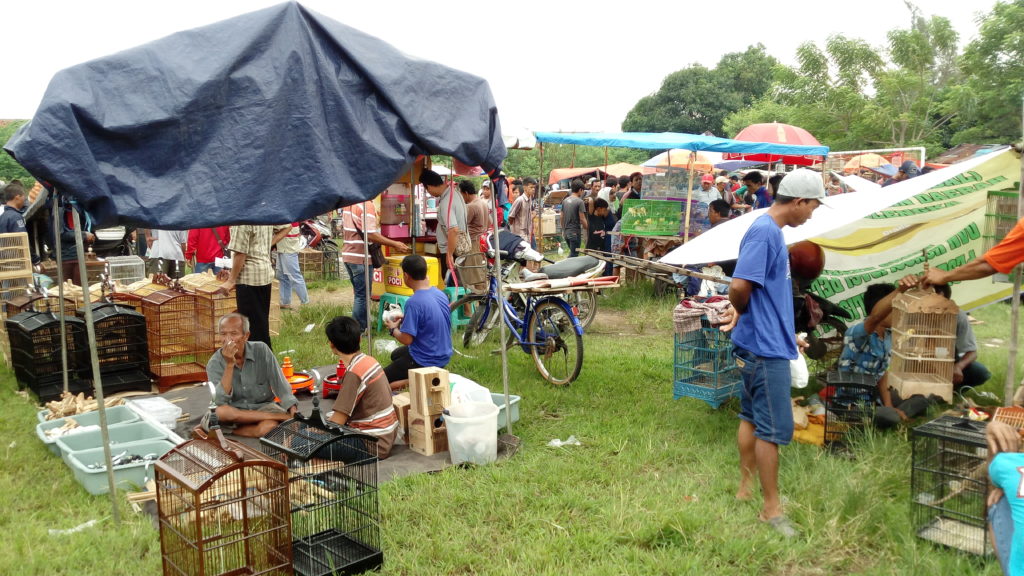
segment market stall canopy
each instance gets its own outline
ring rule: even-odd
[[[34,117],[4,147],[32,175],[77,198],[99,225],[130,224],[167,229],[185,229],[235,223],[271,224],[299,220],[374,197],[396,180],[420,154],[450,155],[469,165],[495,171],[506,155],[493,96],[485,79],[406,55],[384,42],[290,2],[180,33],[131,49],[65,69],[54,76]]]
[[[706,151],[701,152],[679,149],[673,149],[661,153],[644,162],[642,166],[649,168],[656,168],[665,169],[669,167],[691,169],[696,171],[709,172],[722,162],[722,153]]]
[[[675,148],[700,151],[748,153],[753,154],[759,153],[781,155],[805,155],[826,156],[830,149],[826,146],[802,146],[733,140],[719,137],[667,132],[661,133],[567,133],[535,132],[538,142],[546,143],[569,144],[663,150]]]
[[[553,184],[562,180],[569,179],[585,174],[597,172],[607,176],[628,176],[636,172],[642,172],[642,167],[637,165],[626,163],[618,163],[605,166],[574,168],[564,168],[552,170],[549,175],[549,184]]]
[[[960,163],[883,188],[877,186],[867,187],[855,193],[834,195],[828,198],[829,207],[819,208],[804,225],[796,228],[784,227],[782,231],[787,245],[804,240],[816,238],[853,224],[855,228],[861,226],[861,220],[941,184],[956,182],[954,178],[963,173],[973,170],[991,158],[981,157]],[[739,246],[743,236],[752,223],[769,209],[759,209],[716,226],[661,258],[661,262],[678,266],[737,259],[739,251]],[[1004,149],[1001,153],[1008,153],[1010,149]],[[844,177],[844,182],[853,177]]]

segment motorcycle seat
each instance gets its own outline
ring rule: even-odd
[[[591,256],[586,255],[569,258],[540,268],[539,272],[545,274],[548,279],[558,279],[567,278],[584,274],[599,265],[601,261]]]

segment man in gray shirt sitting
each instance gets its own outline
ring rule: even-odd
[[[215,386],[216,414],[222,429],[238,436],[253,437],[263,436],[283,421],[290,419],[297,409],[297,401],[271,349],[263,342],[249,340],[249,320],[241,314],[231,313],[221,318],[218,325],[223,344],[221,349],[211,357],[207,364],[207,376]]]

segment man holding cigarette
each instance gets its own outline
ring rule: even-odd
[[[223,344],[219,352],[213,355],[207,363],[207,376],[215,386],[216,413],[222,429],[237,436],[262,437],[281,422],[290,419],[297,409],[297,401],[273,353],[264,342],[250,341],[249,323],[246,317],[238,313],[230,313],[221,318],[218,325]]]

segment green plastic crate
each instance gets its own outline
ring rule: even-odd
[[[679,234],[682,221],[682,203],[678,201],[662,200],[627,199],[624,204],[621,230],[622,234],[637,235],[654,235],[675,236]]]
[[[155,479],[155,461],[174,448],[175,444],[165,439],[128,443],[119,447],[112,455],[116,455],[126,451],[129,456],[140,456],[155,455],[155,459],[148,462],[140,461],[114,467],[115,486],[119,489],[136,489],[144,486],[146,478]],[[109,488],[103,447],[75,452],[70,456],[68,464],[79,483],[92,495],[108,494]]]
[[[139,421],[125,424],[112,425],[108,427],[108,432],[111,449],[117,451],[121,450],[123,445],[144,441],[167,439],[167,432],[145,421]],[[74,453],[103,447],[101,430],[95,429],[90,431],[62,437],[57,439],[57,445],[65,462],[70,464],[70,458]]]
[[[61,418],[48,421],[42,419],[36,427],[37,436],[56,456],[62,453],[57,443],[58,437],[51,438],[46,435],[46,431],[63,427],[68,418],[74,419],[81,427],[99,425],[99,411],[91,411],[66,418]],[[121,424],[136,422],[140,419],[137,413],[124,405],[111,407],[106,409],[108,425],[112,427]],[[72,432],[69,436],[89,432]]]

